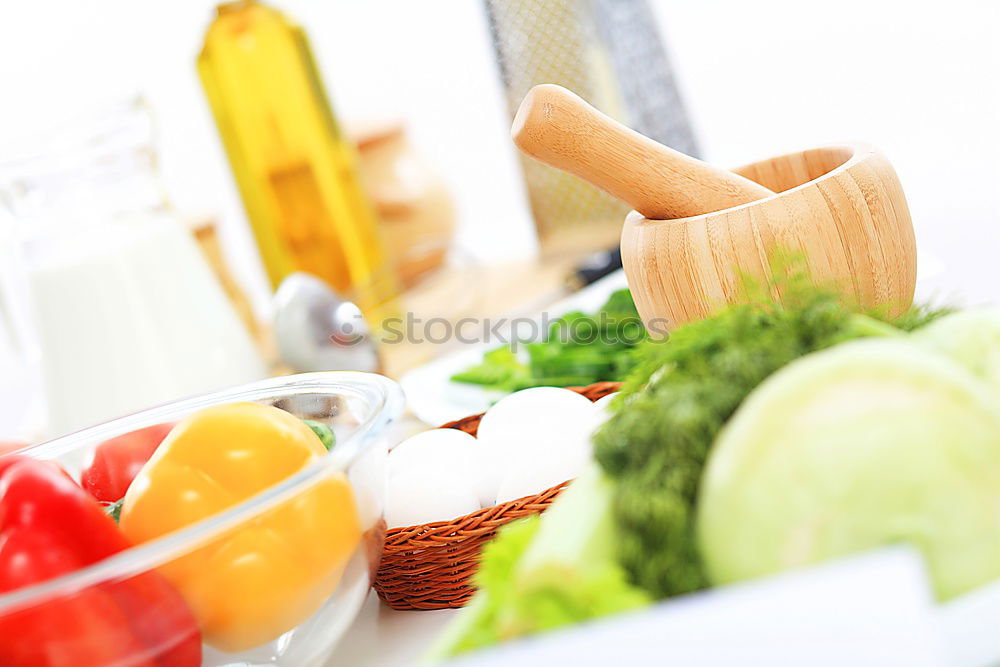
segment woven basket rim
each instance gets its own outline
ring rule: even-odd
[[[481,509],[453,519],[386,529],[381,561],[372,584],[380,598],[391,608],[403,610],[429,610],[462,607],[476,592],[470,580],[478,567],[478,559],[481,549],[503,525],[524,517],[535,515],[545,510],[571,481],[566,481],[533,494]],[[618,390],[622,383],[600,382],[584,387],[568,387],[594,401]],[[475,436],[482,413],[444,424],[440,428],[455,428]]]
[[[540,492],[528,495],[520,498],[484,508],[456,518],[451,520],[387,529],[386,541],[387,547],[391,539],[394,545],[400,541],[413,539],[405,536],[414,533],[423,538],[431,537],[434,533],[446,531],[450,533],[460,532],[466,524],[480,523],[487,520],[492,516],[498,515],[513,511],[537,501],[540,496],[544,496],[554,491],[560,491],[573,480],[567,480]],[[484,532],[495,531],[495,527],[483,528]]]
[[[554,489],[564,488],[571,480],[567,480],[544,490],[502,503],[480,509],[452,519],[413,525],[390,528],[387,531],[386,540],[387,544],[391,535],[415,532],[422,533],[452,526],[456,526],[478,518],[497,513],[498,508],[515,509],[518,504],[527,504],[527,500],[546,494]],[[586,396],[591,400],[595,401],[607,394],[613,393],[620,388],[621,382],[604,381],[585,386],[564,387]],[[484,412],[446,423],[437,428],[451,428],[464,431],[476,437],[475,429],[471,432],[460,427],[464,424],[474,421],[478,430],[478,421],[486,414]],[[590,398],[596,394],[601,394],[596,398]]]

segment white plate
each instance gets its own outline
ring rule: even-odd
[[[451,382],[451,376],[481,362],[483,353],[501,346],[497,341],[487,344],[473,344],[410,371],[399,380],[406,395],[409,408],[418,419],[430,425],[438,425],[485,411],[490,405],[506,394],[475,385]],[[578,310],[589,313],[596,312],[616,290],[628,287],[623,271],[619,270],[530,317],[537,322],[542,319],[543,313],[554,319],[568,312]]]

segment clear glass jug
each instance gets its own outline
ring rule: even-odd
[[[142,99],[138,99],[76,122],[70,130],[53,133],[33,145],[34,154],[0,168],[0,204],[13,219],[20,276],[40,355],[48,415],[47,435],[56,435],[155,404],[259,378],[266,373],[259,354],[189,232],[171,210],[158,179],[152,117]]]

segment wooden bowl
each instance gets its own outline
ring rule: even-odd
[[[716,212],[670,220],[651,220],[634,211],[626,217],[621,239],[623,265],[637,308],[648,329],[655,335],[683,323],[709,315],[720,306],[738,299],[741,272],[762,279],[770,278],[769,258],[776,247],[803,253],[810,276],[818,283],[835,283],[846,297],[862,307],[887,307],[890,313],[903,312],[912,302],[916,276],[916,247],[909,211],[897,175],[887,159],[875,149],[863,144],[846,144],[792,153],[732,170],[774,191],[776,195]]]

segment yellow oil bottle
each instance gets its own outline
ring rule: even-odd
[[[376,213],[361,187],[354,147],[344,138],[329,105],[305,32],[277,10],[253,0],[242,0],[220,4],[198,59],[198,70],[233,171],[272,287],[293,271],[305,271],[323,279],[341,295],[354,300],[374,325],[393,311],[396,285],[381,239]]]

